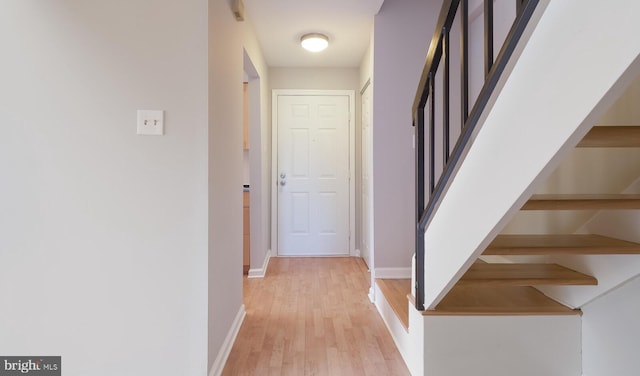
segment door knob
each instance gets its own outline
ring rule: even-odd
[[[280,177],[281,179],[285,179],[286,178],[286,174],[283,172],[281,172]]]
[[[281,186],[285,186],[286,185],[286,181],[285,180],[281,180],[280,183]]]

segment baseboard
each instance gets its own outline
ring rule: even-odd
[[[375,303],[375,289],[372,287],[370,287],[368,294],[369,300],[373,303]]]
[[[246,314],[245,306],[242,304],[228,333],[218,354],[207,376],[217,376],[221,375],[234,343]]]
[[[262,268],[258,269],[250,269],[248,273],[248,278],[263,278],[266,274],[269,263],[271,256],[271,250],[268,250],[265,257]]]
[[[353,257],[361,257],[361,253],[360,249],[355,249],[353,253]]]
[[[398,268],[375,268],[374,274],[376,279],[411,279],[411,267],[400,267]]]

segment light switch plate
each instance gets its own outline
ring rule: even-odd
[[[140,135],[160,135],[160,136],[164,134],[164,114],[162,110],[137,110],[137,134]]]

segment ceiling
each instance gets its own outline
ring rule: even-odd
[[[244,0],[246,18],[253,26],[267,63],[271,67],[358,67],[369,44],[374,16],[379,10],[384,0]],[[318,53],[312,53],[302,49],[299,42],[301,36],[311,32],[319,32],[328,36],[330,44],[326,50]]]

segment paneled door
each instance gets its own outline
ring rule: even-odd
[[[349,147],[350,128],[350,97],[346,95],[277,95],[277,174],[278,206],[277,210],[278,242],[278,254],[285,256],[314,256],[349,255],[350,209],[350,188],[349,181],[350,151]]]

